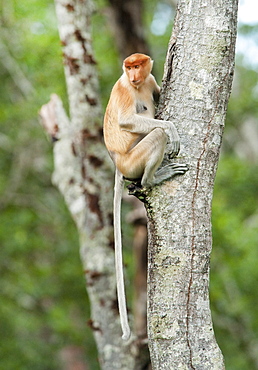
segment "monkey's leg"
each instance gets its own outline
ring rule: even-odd
[[[146,153],[146,159],[145,166],[142,178],[141,183],[143,187],[152,187],[154,180],[154,175],[156,171],[162,162],[167,141],[167,136],[163,129],[159,128],[156,128],[147,135],[142,141],[147,150]]]
[[[153,185],[155,185],[159,184],[164,181],[169,179],[176,175],[182,175],[188,170],[188,166],[186,164],[172,163],[174,164],[170,164],[159,169],[155,174]]]
[[[160,165],[162,161],[167,140],[167,136],[164,131],[164,130],[160,128],[154,129],[139,142],[136,146],[132,148],[130,152],[125,155],[116,157],[116,164],[119,170],[125,178],[130,179],[137,179],[141,178],[141,186],[148,187],[152,186],[154,175],[156,171]]]

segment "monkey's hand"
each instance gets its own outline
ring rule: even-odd
[[[178,155],[178,154],[180,150],[180,141],[179,136],[175,127],[173,123],[168,121],[167,120],[168,126],[169,127],[165,129],[165,131],[168,137],[168,141],[166,147],[165,152],[170,159],[173,158]]]

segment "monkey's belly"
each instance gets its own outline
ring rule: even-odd
[[[120,130],[119,134],[110,132],[112,133],[104,133],[104,138],[105,144],[107,148],[110,152],[116,153],[122,155],[129,153],[132,148],[142,139],[142,135],[125,131]]]

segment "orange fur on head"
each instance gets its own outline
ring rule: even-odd
[[[124,66],[127,67],[138,65],[145,65],[146,63],[151,61],[151,58],[144,54],[136,53],[131,55],[124,60]]]

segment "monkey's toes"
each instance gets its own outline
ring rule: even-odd
[[[176,173],[181,174],[183,174],[189,170],[189,168],[187,164],[183,164],[175,163],[176,164],[172,164],[173,169]]]

